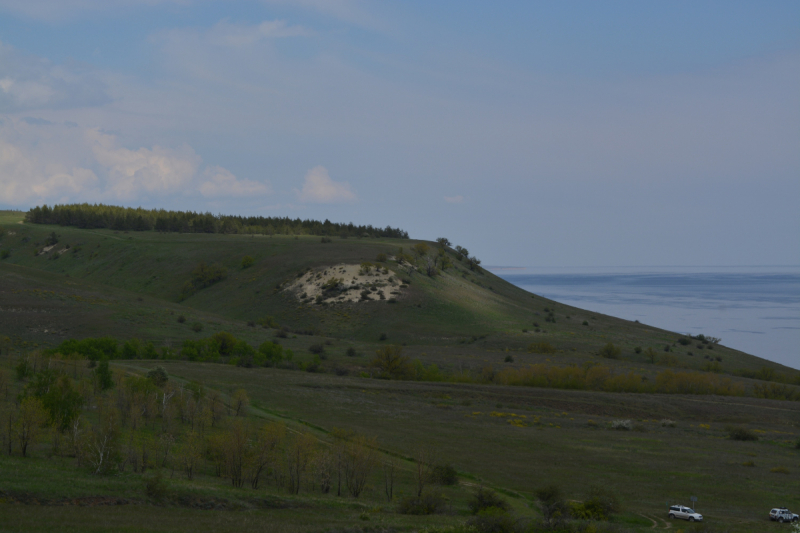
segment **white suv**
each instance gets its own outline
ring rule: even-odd
[[[703,521],[703,516],[692,509],[684,506],[678,505],[674,505],[669,507],[668,516],[671,519],[678,518],[687,520],[691,522],[699,521]]]
[[[797,522],[799,518],[797,514],[793,514],[786,508],[773,508],[770,512],[769,516],[771,520],[781,522]]]

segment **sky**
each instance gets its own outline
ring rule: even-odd
[[[0,0],[0,209],[28,209],[36,205],[79,202],[323,220],[400,227],[418,239],[450,238],[489,265],[551,266],[800,265],[800,1],[651,1],[482,2],[467,0],[379,2],[347,0]]]

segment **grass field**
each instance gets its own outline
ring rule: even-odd
[[[118,375],[143,375],[157,365],[165,367],[174,383],[199,382],[229,398],[236,389],[245,388],[251,400],[250,418],[285,422],[290,431],[311,433],[324,448],[337,427],[376,437],[383,461],[398,460],[397,498],[414,492],[414,458],[420,449],[434,450],[439,462],[452,464],[459,472],[459,485],[438,488],[448,499],[447,513],[423,517],[397,514],[396,501],[386,502],[382,470],[375,470],[361,498],[340,498],[312,489],[293,497],[274,480],[257,489],[235,488],[206,468],[193,482],[170,472],[170,500],[155,505],[145,492],[143,475],[129,472],[97,477],[75,467],[73,459],[51,454],[47,438],[29,458],[0,454],[0,529],[11,531],[182,531],[202,527],[215,531],[292,531],[419,529],[462,524],[468,519],[467,502],[480,485],[499,490],[521,519],[539,520],[534,490],[555,482],[570,500],[584,501],[592,485],[606,487],[619,496],[624,510],[610,524],[622,531],[666,529],[666,502],[688,504],[692,495],[713,531],[780,531],[765,519],[772,506],[800,507],[800,403],[740,396],[614,393],[450,382],[393,381],[363,377],[374,351],[390,343],[403,345],[403,354],[453,375],[545,363],[558,366],[602,363],[616,372],[633,371],[650,378],[666,368],[700,370],[709,365],[747,388],[758,382],[734,374],[765,368],[794,376],[790,369],[720,345],[700,350],[695,342],[682,346],[676,333],[559,304],[521,290],[483,270],[473,271],[461,263],[433,278],[388,260],[384,265],[407,285],[396,303],[375,301],[325,306],[302,303],[281,288],[308,268],[375,261],[378,253],[392,254],[419,241],[383,239],[337,239],[325,244],[317,237],[180,234],[94,230],[20,224],[22,213],[0,211],[0,249],[10,252],[0,263],[0,333],[2,366],[10,375],[21,353],[56,346],[65,339],[106,336],[150,341],[161,349],[226,331],[254,346],[277,337],[278,330],[257,325],[267,316],[291,332],[278,340],[296,354],[295,364],[312,362],[311,346],[324,345],[321,373],[169,360],[117,360],[110,365]],[[180,289],[199,262],[226,266],[227,278],[179,302]],[[752,443],[728,438],[731,424],[747,428],[760,438]],[[597,353],[609,341],[622,349],[618,359],[603,359]],[[526,350],[531,342],[553,344],[556,353],[536,354]],[[630,420],[631,430],[610,429],[616,420]],[[60,242],[46,251],[45,241],[53,231]],[[240,266],[244,255],[256,258],[253,267]],[[644,354],[647,347],[659,352],[653,361]],[[13,397],[25,384],[13,382]]]

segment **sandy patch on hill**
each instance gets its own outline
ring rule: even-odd
[[[329,267],[324,267],[308,271],[289,285],[285,290],[292,292],[299,300],[305,303],[323,303],[366,302],[376,300],[388,300],[400,296],[401,292],[405,287],[395,273],[382,267],[364,269],[360,265],[350,264],[341,264]]]
[[[42,255],[47,253],[55,247],[56,246],[55,244],[53,245],[47,246],[43,248],[42,249],[37,255]]]

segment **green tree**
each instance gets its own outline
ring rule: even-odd
[[[615,346],[612,342],[608,342],[607,344],[600,349],[599,354],[602,357],[612,359],[618,359],[621,353],[621,349]]]
[[[377,350],[376,355],[370,363],[370,366],[378,370],[380,377],[386,379],[406,379],[413,374],[413,368],[408,357],[402,354],[403,349],[401,345],[388,345]]]
[[[108,358],[102,358],[94,371],[97,386],[99,390],[104,391],[114,387],[113,376],[109,366]]]

